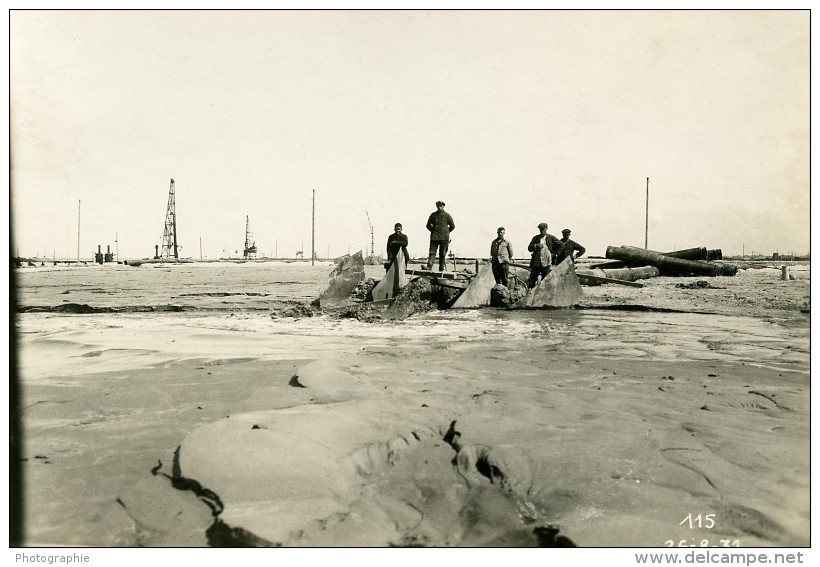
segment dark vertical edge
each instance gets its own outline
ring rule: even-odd
[[[12,260],[10,267],[9,294],[9,313],[10,317],[9,342],[9,543],[10,547],[21,547],[25,541],[24,510],[24,485],[22,461],[24,440],[21,424],[21,387],[19,381],[18,363],[17,310],[17,272]],[[12,192],[9,191],[9,230],[10,258],[14,258],[14,238],[12,206]],[[9,139],[9,156],[11,165],[11,133]],[[11,170],[9,180],[9,187],[12,187]]]

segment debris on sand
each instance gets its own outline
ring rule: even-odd
[[[364,262],[361,251],[351,256],[347,255],[341,258],[333,271],[331,272],[327,286],[318,299],[319,306],[324,307],[333,306],[337,306],[349,300],[350,295],[353,291],[364,278]]]
[[[415,313],[430,311],[436,307],[434,296],[433,285],[429,279],[421,277],[411,281],[401,290],[392,303],[384,312],[384,319],[403,319]]]
[[[321,310],[317,311],[313,306],[302,303],[293,303],[293,304],[279,311],[273,312],[269,315],[272,319],[285,318],[297,318],[312,317],[322,311]],[[316,302],[316,308],[318,308],[318,302]]]
[[[675,285],[676,288],[691,289],[726,289],[723,287],[715,286],[708,282],[704,280],[697,280],[697,281],[686,283],[680,283]]]
[[[527,290],[526,288],[522,290],[514,289],[510,289],[501,284],[497,284],[491,289],[490,304],[493,307],[499,307],[506,308],[518,302],[526,294]]]
[[[370,294],[372,290],[378,282],[372,278],[368,278],[360,282],[353,291],[350,296],[351,299],[361,301],[366,301]]]

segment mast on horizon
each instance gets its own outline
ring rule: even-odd
[[[368,211],[366,211],[368,222],[370,229],[371,236],[371,240],[370,255],[374,257],[374,231],[373,226],[370,220]]]
[[[246,231],[243,258],[247,259],[254,258],[257,252],[257,247],[254,239],[249,227],[249,218],[246,214]]]
[[[171,178],[168,202],[165,223],[162,246],[161,250],[158,255],[158,258],[173,258],[178,259],[178,249],[175,204],[175,183],[173,178]]]

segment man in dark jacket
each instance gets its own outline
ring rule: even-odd
[[[555,262],[556,265],[561,263],[565,258],[569,257],[574,264],[576,259],[584,254],[586,250],[582,245],[570,239],[571,229],[564,229],[562,232],[562,236],[561,241],[564,246],[563,251],[558,256]]]
[[[430,232],[430,243],[428,260],[426,268],[431,271],[437,250],[439,255],[439,270],[444,271],[446,267],[446,256],[450,240],[450,232],[456,228],[452,216],[444,210],[445,204],[443,201],[436,201],[437,210],[430,215],[427,222],[426,227]]]
[[[538,225],[539,233],[532,238],[528,248],[532,255],[530,263],[530,275],[528,283],[530,288],[534,287],[538,281],[539,275],[542,279],[547,275],[551,268],[555,263],[554,261],[563,250],[564,245],[559,239],[554,236],[547,233],[548,224],[543,222]]]
[[[408,242],[408,237],[402,233],[403,228],[401,223],[396,223],[394,226],[394,233],[388,236],[387,243],[387,261],[385,265],[386,270],[389,268],[399,251],[403,252],[405,259],[405,263],[409,262],[409,255],[407,250]]]

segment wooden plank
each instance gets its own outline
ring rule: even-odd
[[[469,277],[467,275],[459,272],[449,272],[433,271],[423,270],[405,269],[405,274],[410,275],[428,277],[448,279],[465,279]]]
[[[445,280],[436,278],[432,281],[436,285],[456,289],[460,289],[464,290],[468,288],[469,284],[466,282],[462,282],[454,280]]]
[[[392,304],[395,300],[395,297],[392,298],[380,300],[376,300],[371,302],[367,302],[367,305],[388,305]]]

